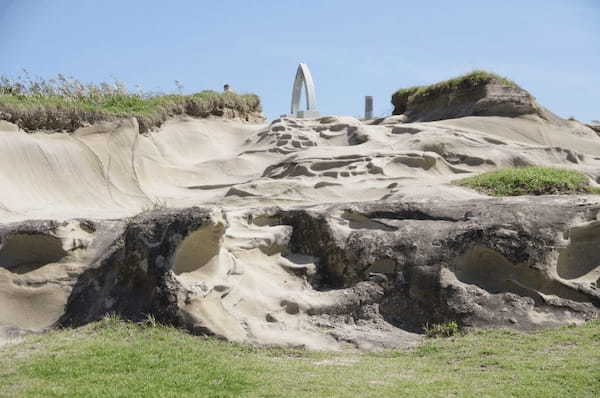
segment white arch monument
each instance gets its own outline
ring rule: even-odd
[[[302,118],[312,118],[320,116],[316,108],[316,98],[314,82],[308,66],[304,63],[300,63],[297,70],[293,86],[291,109],[291,116]],[[303,85],[305,89],[306,101],[306,110],[300,110],[300,103]]]

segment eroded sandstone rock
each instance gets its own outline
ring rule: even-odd
[[[458,118],[468,116],[493,116],[514,117],[526,115],[536,115],[546,120],[561,124],[562,120],[540,105],[530,93],[520,87],[491,78],[483,81],[474,81],[466,79],[458,85],[454,86],[435,88],[424,93],[414,93],[410,91],[402,91],[392,95],[392,103],[394,107],[393,115],[404,115],[403,122],[422,122]]]
[[[591,196],[575,196],[415,202],[370,202],[285,208],[279,207],[232,210],[193,208],[152,211],[127,220],[28,221],[0,226],[0,330],[8,337],[60,326],[81,326],[113,312],[136,322],[149,316],[197,334],[213,334],[236,342],[327,349],[406,347],[417,342],[424,326],[453,320],[466,327],[504,326],[523,330],[581,322],[600,315],[600,203]]]

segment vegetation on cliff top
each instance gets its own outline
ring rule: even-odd
[[[529,334],[506,330],[482,330],[455,337],[428,339],[412,350],[386,351],[379,353],[312,352],[300,349],[260,348],[193,336],[173,328],[161,326],[151,322],[141,325],[123,322],[113,317],[78,329],[66,329],[28,337],[21,343],[0,348],[0,396],[39,397],[240,397],[387,397],[400,396],[423,397],[508,397],[532,397],[599,396],[600,388],[597,367],[600,360],[600,323],[596,320],[580,326],[551,329]]]
[[[494,81],[496,81],[502,84],[514,87],[519,87],[516,83],[509,79],[487,71],[479,70],[475,70],[475,71],[456,77],[430,85],[422,86],[415,86],[398,90],[393,95],[393,97],[422,97],[439,94],[461,88],[465,88],[476,87]]]
[[[135,117],[138,121],[142,133],[159,126],[171,116],[184,114],[197,117],[218,116],[231,116],[247,118],[252,114],[261,112],[260,98],[252,93],[239,95],[231,92],[220,93],[213,91],[203,91],[192,95],[172,94],[155,94],[142,92],[132,93],[123,83],[84,84],[77,80],[60,75],[51,80],[33,79],[27,75],[16,79],[0,77],[0,120],[7,120],[30,132],[38,130],[71,132],[80,127],[100,121],[109,120],[126,117]]]
[[[502,169],[459,180],[454,182],[457,185],[468,187],[493,196],[543,195],[548,194],[600,193],[600,188],[590,186],[590,179],[585,175],[577,171],[550,167],[529,166],[531,167]]]

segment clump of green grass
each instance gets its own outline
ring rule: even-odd
[[[459,324],[455,321],[450,321],[448,322],[439,324],[427,325],[425,326],[424,331],[426,336],[431,338],[440,337],[451,337],[457,335],[461,331]]]
[[[399,396],[422,397],[475,396],[498,397],[532,397],[599,396],[600,382],[597,370],[600,359],[600,321],[594,321],[578,326],[551,329],[529,334],[506,330],[482,330],[443,339],[427,339],[414,349],[366,353],[314,352],[298,349],[262,348],[230,343],[210,338],[199,338],[170,327],[118,321],[114,316],[78,329],[68,329],[27,337],[24,342],[0,348],[0,396],[13,397],[240,397],[392,397]]]
[[[471,188],[493,196],[543,195],[556,194],[600,193],[600,188],[591,187],[589,177],[577,171],[550,167],[531,166],[522,168],[511,168],[488,172],[475,176],[455,181],[454,184]]]
[[[415,86],[398,90],[392,96],[392,103],[396,109],[393,114],[400,114],[405,112],[407,104],[411,102],[417,102],[424,99],[437,96],[460,89],[465,89],[474,88],[492,82],[497,82],[508,86],[519,87],[516,83],[509,79],[487,71],[479,70],[478,70],[453,78],[430,85],[420,86]]]
[[[196,117],[223,116],[246,118],[262,111],[259,97],[253,94],[245,94],[239,95],[232,92],[219,93],[209,90],[190,95],[145,93],[140,89],[136,92],[130,92],[123,83],[116,81],[114,83],[84,84],[77,80],[59,74],[57,78],[48,80],[40,79],[33,79],[27,75],[14,79],[0,76],[0,120],[7,120],[30,132],[39,130],[71,132],[80,127],[101,121],[129,117],[137,118],[142,133],[159,126],[171,116],[185,114]],[[182,88],[181,83],[175,82],[180,92]]]

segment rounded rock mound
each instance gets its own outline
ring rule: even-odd
[[[392,103],[394,107],[393,115],[404,115],[404,122],[421,122],[442,120],[470,116],[498,116],[513,117],[531,114],[537,115],[547,120],[559,120],[556,116],[538,104],[532,95],[512,81],[489,72],[481,71],[474,72],[428,86],[418,86],[399,90],[392,95]]]

